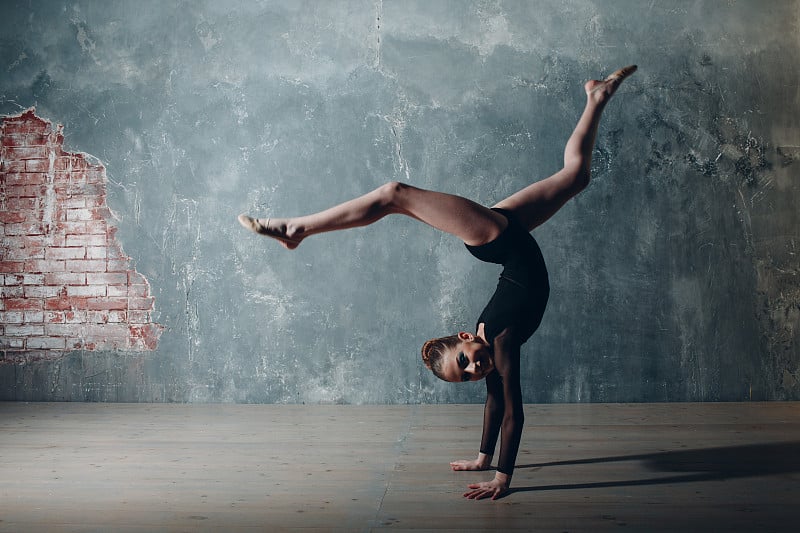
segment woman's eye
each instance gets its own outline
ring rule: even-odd
[[[460,352],[458,361],[460,366],[465,367],[463,366],[467,366],[467,363],[466,358],[462,352],[461,354]]]

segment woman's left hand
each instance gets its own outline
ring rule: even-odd
[[[469,485],[470,491],[463,494],[464,497],[471,499],[483,499],[489,497],[493,500],[495,500],[505,495],[509,490],[508,482],[502,481],[496,477],[493,480]]]

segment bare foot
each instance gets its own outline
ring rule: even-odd
[[[267,236],[275,239],[279,241],[281,245],[290,250],[296,249],[303,239],[288,235],[288,225],[280,219],[256,219],[241,213],[238,217],[239,223],[245,228],[258,234]]]
[[[634,73],[639,68],[635,65],[630,65],[619,69],[603,80],[591,80],[587,82],[584,87],[588,98],[592,99],[595,103],[605,103],[616,91],[623,80]]]

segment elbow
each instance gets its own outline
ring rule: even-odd
[[[512,427],[512,426],[521,428],[524,424],[524,413],[520,410],[515,409],[511,412],[505,414],[503,422],[504,426]]]
[[[485,409],[495,414],[499,413],[503,414],[505,406],[504,402],[500,401],[496,398],[490,395],[486,399],[485,405]]]
[[[495,423],[504,423],[506,419],[503,404],[499,402],[487,402],[484,411],[484,415],[490,419],[495,421]]]

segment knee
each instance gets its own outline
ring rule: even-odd
[[[569,192],[573,195],[577,194],[585,189],[589,185],[591,173],[589,168],[583,164],[577,164],[564,167],[569,172],[570,176],[567,183],[568,183]]]
[[[391,181],[381,186],[378,190],[379,203],[384,207],[397,207],[401,202],[403,196],[408,187],[407,185],[396,181]]]
[[[590,181],[590,177],[591,159],[579,154],[572,154],[565,151],[564,164],[563,169],[570,177],[569,181],[571,187],[575,193],[579,192],[586,188]]]
[[[589,169],[585,167],[581,167],[581,168],[576,174],[574,182],[575,186],[576,192],[579,192],[583,190],[589,185],[590,181],[591,173]]]

